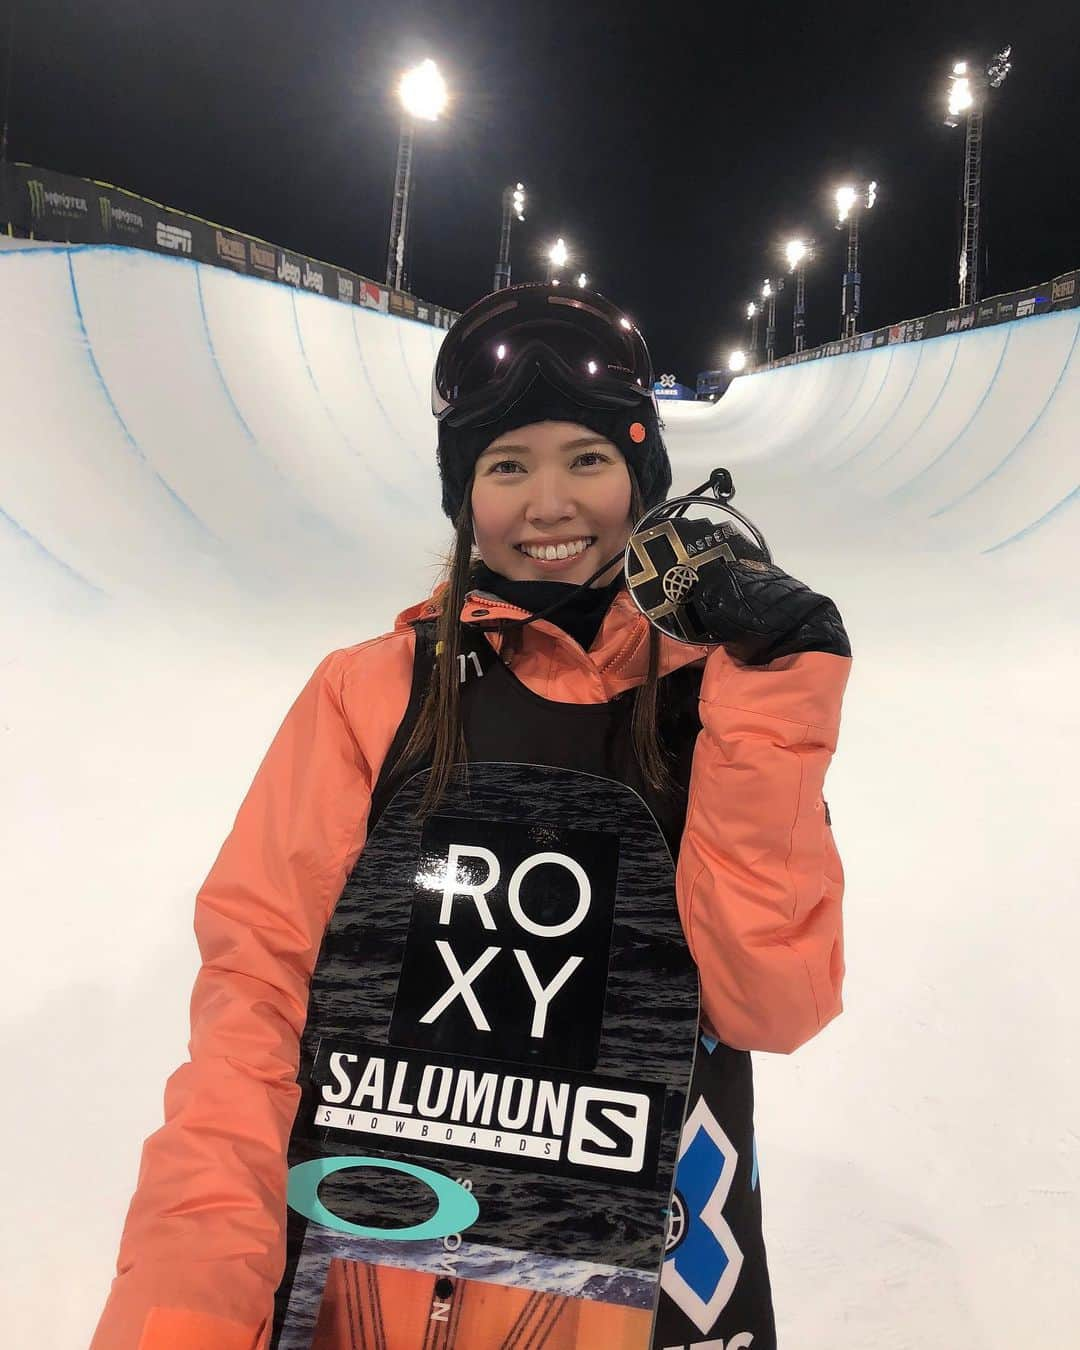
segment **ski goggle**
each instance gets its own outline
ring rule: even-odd
[[[604,297],[590,292],[568,292],[549,285],[516,286],[492,293],[472,306],[447,333],[434,366],[432,385],[432,414],[453,427],[482,425],[496,417],[522,394],[540,371],[557,387],[586,406],[601,408],[630,407],[653,397],[653,369],[645,341],[636,326]]]

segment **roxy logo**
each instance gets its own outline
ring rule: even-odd
[[[416,888],[391,1025],[391,1043],[525,1064],[591,1070],[597,1065],[618,873],[618,837],[611,833],[477,819],[471,821],[439,816],[431,818],[422,830]]]
[[[592,893],[589,878],[578,862],[563,853],[542,851],[531,855],[518,865],[509,879],[507,904],[514,921],[523,932],[546,940],[563,937],[577,929],[589,913]],[[501,866],[496,854],[484,847],[452,844],[449,850],[438,923],[447,928],[451,923],[455,901],[473,902],[484,929],[495,932],[497,926],[486,897],[500,881]],[[421,1024],[434,1024],[459,997],[478,1031],[491,1031],[491,1024],[472,987],[478,976],[506,950],[502,946],[490,945],[464,970],[449,942],[437,939],[435,945],[450,976],[451,984],[420,1018]],[[566,869],[577,885],[577,902],[571,915],[560,923],[541,923],[527,915],[521,897],[522,885],[529,873],[545,863]],[[583,962],[583,956],[571,955],[547,984],[542,983],[527,949],[514,948],[511,954],[520,971],[534,1006],[529,1035],[540,1040],[544,1038],[549,1006]],[[458,867],[465,860],[482,861],[488,873],[479,884],[464,881]]]

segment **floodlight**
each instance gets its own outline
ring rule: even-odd
[[[805,259],[809,251],[805,242],[797,238],[788,242],[784,249],[790,270],[795,271]]]
[[[587,363],[587,367],[590,374],[595,374],[597,370],[597,363],[591,360]]]
[[[746,355],[744,351],[737,349],[730,352],[728,358],[728,368],[730,372],[737,373],[743,370],[746,365]]]
[[[948,112],[951,117],[956,117],[973,105],[973,99],[970,80],[964,76],[954,78],[949,95]]]
[[[398,90],[399,96],[406,111],[415,118],[435,121],[445,109],[448,99],[446,85],[434,61],[427,59],[402,76]]]
[[[771,298],[773,294],[771,286],[770,280],[766,279],[763,284],[761,295],[763,299],[767,299]]]
[[[838,221],[842,223],[846,220],[851,209],[855,204],[857,196],[855,189],[850,186],[843,186],[836,190],[835,197],[838,215]]]
[[[746,315],[747,319],[753,319],[758,312],[758,307],[754,302],[750,302],[747,307]]]
[[[953,69],[953,75],[966,75],[967,71],[967,63],[963,61],[954,64]]]
[[[518,183],[512,193],[512,207],[517,219],[522,222],[525,220],[525,193],[523,185]]]
[[[577,284],[579,288],[585,288],[588,284],[588,279],[586,274],[580,273],[577,279]]]
[[[559,237],[549,252],[549,259],[553,266],[558,267],[564,266],[568,260],[569,254],[564,239]]]
[[[991,87],[998,88],[1003,83],[1011,68],[1011,44],[995,55],[987,68],[987,75]]]
[[[871,209],[875,204],[877,192],[877,181],[871,181],[868,186],[867,191],[867,198],[866,203],[867,209]]]

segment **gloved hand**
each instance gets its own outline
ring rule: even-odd
[[[840,614],[832,600],[817,593],[775,565],[745,558],[730,562],[718,558],[705,566],[687,604],[696,624],[712,640],[725,646],[737,659],[748,665],[762,665],[781,656],[803,651],[817,651],[850,657],[851,649]]]

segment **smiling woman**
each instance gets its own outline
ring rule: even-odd
[[[734,566],[715,587],[708,650],[662,636],[627,595],[618,562],[633,522],[665,497],[671,481],[645,344],[632,322],[602,296],[516,286],[483,299],[446,334],[432,381],[444,508],[456,531],[445,583],[400,616],[392,632],[329,654],[287,714],[195,906],[202,965],[192,1000],[191,1060],[168,1081],[165,1124],[146,1143],[112,1290],[92,1350],[341,1350],[359,1344],[491,1350],[526,1339],[545,1350],[646,1350],[700,1342],[776,1350],[754,1131],[751,1050],[793,1051],[841,1011],[843,877],[821,791],[836,739],[850,652],[835,607],[774,567],[760,582],[798,631],[757,669],[726,647],[723,620],[754,621],[753,592]]]
[[[632,525],[630,476],[623,455],[614,443],[573,422],[538,421],[500,435],[479,457],[475,471],[471,503],[475,545],[490,570],[516,581],[552,579],[579,585],[587,580],[603,560],[622,553]],[[603,585],[617,570],[618,563],[597,581]]]

